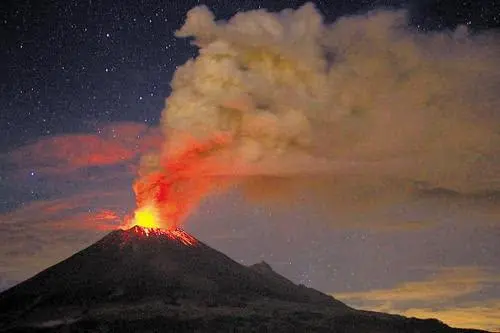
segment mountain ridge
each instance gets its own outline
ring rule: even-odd
[[[436,320],[422,320],[353,309],[332,297],[311,288],[295,284],[277,273],[265,262],[244,266],[181,230],[166,231],[135,227],[128,230],[117,230],[105,235],[102,239],[64,260],[0,294],[0,332],[42,331],[65,327],[69,331],[77,331],[88,326],[93,327],[90,331],[100,332],[103,325],[112,331],[129,332],[150,332],[146,327],[162,327],[169,324],[177,332],[237,330],[243,332],[252,332],[260,326],[263,331],[282,332],[301,332],[305,329],[311,332],[329,332],[333,329],[337,332],[403,332],[415,328],[414,332],[485,332],[477,330],[460,330],[451,328]],[[430,327],[430,331],[418,330],[418,327]]]

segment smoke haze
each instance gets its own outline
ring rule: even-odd
[[[380,10],[361,15],[340,18],[331,25],[324,24],[321,15],[311,3],[300,8],[275,13],[259,10],[239,13],[227,21],[216,21],[208,7],[200,6],[189,11],[185,24],[177,33],[177,37],[193,37],[200,54],[178,69],[172,82],[172,92],[163,111],[161,126],[166,139],[161,152],[144,158],[141,173],[146,174],[159,168],[161,159],[181,153],[192,140],[204,142],[218,136],[228,136],[227,144],[200,154],[200,160],[216,160],[217,168],[203,168],[216,179],[231,179],[252,199],[265,202],[296,200],[308,200],[337,211],[369,208],[406,199],[423,189],[444,188],[467,195],[487,191],[497,191],[500,187],[500,69],[500,37],[493,34],[470,34],[464,26],[452,31],[425,33],[416,31],[409,26],[405,11]]]

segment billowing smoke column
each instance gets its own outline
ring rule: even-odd
[[[177,69],[172,84],[172,95],[167,99],[161,123],[166,139],[160,154],[145,157],[138,184],[154,184],[153,177],[170,178],[169,191],[181,201],[177,205],[183,215],[222,180],[238,184],[248,196],[257,199],[298,199],[323,204],[338,213],[345,210],[360,209],[405,198],[421,188],[446,188],[466,193],[499,188],[500,142],[500,39],[493,35],[470,35],[464,27],[449,32],[419,33],[408,27],[404,11],[375,11],[365,15],[345,17],[328,26],[311,3],[298,9],[272,13],[261,10],[239,13],[227,21],[215,21],[208,7],[200,6],[189,11],[185,24],[177,33],[177,37],[193,37],[201,54]],[[188,164],[174,170],[167,165],[189,151]],[[139,203],[151,200],[152,189],[142,185]],[[187,177],[176,177],[183,172]]]

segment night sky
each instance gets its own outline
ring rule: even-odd
[[[173,33],[183,25],[188,9],[201,4],[207,5],[219,19],[227,19],[240,11],[263,8],[273,11],[299,7],[304,1],[91,1],[7,1],[0,3],[0,111],[0,288],[4,289],[71,255],[120,225],[123,217],[135,208],[132,185],[140,156],[160,144],[159,121],[175,70],[198,52],[188,39],[176,38]],[[500,216],[497,208],[488,205],[469,210],[470,200],[456,201],[445,209],[425,200],[394,207],[386,215],[366,217],[367,223],[316,223],[314,210],[275,209],[246,203],[237,191],[208,198],[188,219],[185,228],[199,239],[245,265],[265,260],[277,271],[297,283],[302,283],[328,293],[356,307],[424,317],[436,317],[452,325],[500,330]],[[328,23],[342,16],[364,13],[377,8],[408,9],[411,27],[424,35],[465,26],[474,34],[492,33],[500,27],[500,3],[493,1],[389,1],[314,1]],[[489,202],[498,205],[500,194],[488,193]],[[453,193],[439,193],[445,198],[453,197]]]

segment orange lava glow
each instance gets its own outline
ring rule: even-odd
[[[198,242],[196,239],[181,229],[177,228],[177,229],[166,230],[157,228],[151,228],[135,226],[133,229],[135,233],[140,234],[138,235],[150,237],[155,236],[166,237],[172,240],[177,241],[185,245],[190,246],[195,246]]]
[[[158,210],[153,206],[145,206],[135,211],[134,221],[135,225],[145,228],[159,228],[161,227]]]
[[[192,140],[181,153],[165,157],[162,162],[160,170],[151,173],[139,178],[134,185],[134,190],[136,198],[137,210],[135,211],[134,224],[148,228],[161,228],[167,230],[175,230],[189,213],[215,186],[213,179],[208,174],[217,170],[219,166],[211,159],[206,158],[211,153],[229,142],[227,137],[221,136],[201,143]]]

